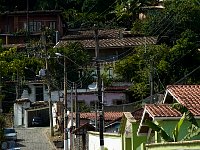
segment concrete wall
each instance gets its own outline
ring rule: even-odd
[[[26,119],[25,114],[25,109],[30,107],[30,102],[24,102],[22,103],[15,103],[14,106],[14,126],[18,126],[26,124],[25,123],[25,117]]]
[[[144,142],[146,142],[146,136],[137,136],[137,131],[139,126],[139,122],[134,122],[130,123],[128,120],[126,123],[125,130],[122,136],[121,136],[123,143],[123,150],[136,150],[140,149],[141,144]]]
[[[104,133],[104,147],[108,148],[108,150],[122,150],[122,145],[121,138],[119,134],[109,133]],[[90,131],[88,132],[89,138],[89,149],[87,150],[100,150],[100,143],[99,136],[99,132],[94,132]]]
[[[196,141],[190,141],[174,142],[161,143],[151,144],[146,144],[146,150],[199,150],[200,148],[200,140]]]

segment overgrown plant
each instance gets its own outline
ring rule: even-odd
[[[1,114],[0,116],[0,141],[3,141],[4,139],[4,135],[3,131],[5,126],[5,120],[3,116]]]

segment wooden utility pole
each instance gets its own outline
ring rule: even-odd
[[[98,83],[97,81],[98,86],[97,84],[98,89],[98,93],[99,109],[99,127],[100,147],[101,150],[104,150],[104,134],[103,136],[104,120],[103,111],[102,107],[103,109],[102,96],[102,85],[100,71],[99,56],[99,45],[98,34],[98,30],[96,26],[95,28],[95,41],[96,45],[95,48],[96,64],[97,73],[97,77]]]
[[[65,56],[63,56],[64,58],[64,150],[68,150],[68,133],[67,124],[68,120],[67,111],[67,85],[66,81],[67,83],[67,79],[66,64],[66,60]]]
[[[46,68],[45,66],[46,70],[46,77],[48,90],[49,100],[48,99],[49,105],[49,111],[50,127],[50,135],[53,136],[54,136],[53,124],[52,109],[52,104],[51,95],[50,78],[49,70],[48,61],[47,45],[46,38],[46,30],[44,30],[42,36],[42,44],[44,45],[45,55],[45,62]]]
[[[153,103],[153,99],[154,89],[154,73],[153,64],[153,60],[151,60],[150,65],[150,94],[151,98],[150,103]]]

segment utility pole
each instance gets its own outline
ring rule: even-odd
[[[80,116],[79,111],[79,104],[77,94],[77,85],[75,82],[75,107],[76,121],[76,128],[79,128],[80,126],[80,121],[79,118],[80,120],[79,114]]]
[[[68,133],[67,124],[68,120],[67,111],[67,82],[66,84],[67,80],[66,65],[66,60],[65,56],[63,56],[64,58],[64,150],[68,150]]]
[[[29,35],[29,0],[26,1],[27,7],[26,5],[27,8],[26,21],[27,26],[26,29],[27,27],[26,32],[26,36],[28,37],[26,37],[28,41],[29,42],[30,42]]]
[[[99,127],[100,147],[101,150],[104,150],[104,137],[103,132],[104,124],[103,126],[104,122],[103,111],[102,107],[103,109],[102,96],[102,87],[101,80],[100,71],[99,56],[99,45],[98,34],[98,30],[96,26],[95,28],[95,44],[96,42],[95,51],[96,61],[97,77],[97,81],[98,79],[97,83],[98,93],[99,109]]]
[[[74,86],[74,82],[71,84],[73,84],[71,88],[71,131],[72,131],[73,127],[73,120],[74,122],[73,115],[74,117],[73,112],[74,114],[73,107],[74,104],[73,103],[73,98]],[[72,132],[70,134],[70,149],[73,150],[73,136]]]
[[[45,55],[45,59],[46,69],[46,73],[47,85],[48,89],[49,101],[48,99],[49,105],[49,111],[50,127],[50,135],[53,136],[54,136],[53,124],[52,111],[52,106],[51,95],[50,80],[49,72],[48,59],[47,50],[46,43],[47,45],[46,38],[46,31],[44,31],[42,37],[43,35],[42,40],[43,45],[44,43]]]
[[[153,99],[154,85],[154,78],[153,80],[154,76],[154,72],[153,65],[153,60],[151,60],[150,65],[150,94],[151,98],[150,103],[153,103]]]

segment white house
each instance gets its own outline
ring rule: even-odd
[[[122,145],[121,138],[120,134],[110,133],[104,133],[104,147],[105,147],[109,150],[122,150]],[[100,145],[99,132],[88,131],[89,139],[89,144],[88,142],[89,146],[88,145],[89,149],[90,150],[98,150],[100,149]]]

